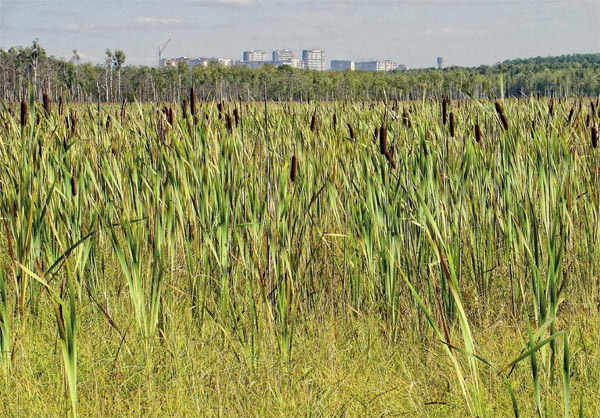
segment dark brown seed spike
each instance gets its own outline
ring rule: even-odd
[[[452,138],[456,137],[455,136],[455,117],[453,112],[450,112],[449,116],[450,126],[450,133]]]
[[[194,92],[194,86],[190,87],[190,111],[191,115],[195,115],[196,105],[196,98]]]
[[[443,125],[446,125],[447,121],[447,110],[448,100],[445,98],[443,98],[442,103],[442,112],[443,110],[442,119]]]
[[[380,148],[380,152],[385,155],[388,151],[387,146],[387,129],[385,125],[386,124],[382,124],[379,131]]]
[[[73,175],[71,178],[71,186],[72,196],[76,196],[77,194],[77,180],[75,176]]]
[[[297,170],[297,158],[295,154],[292,156],[290,174],[290,178],[292,182],[295,182],[296,178]]]
[[[188,108],[187,100],[185,99],[183,99],[182,106],[181,105],[182,110],[182,114],[184,119],[187,119],[187,106]]]
[[[48,94],[44,93],[43,96],[43,107],[46,115],[47,117],[50,113],[50,102]]]
[[[234,110],[233,115],[234,113],[235,124],[237,128],[239,124],[239,111],[237,107]]]
[[[21,108],[20,121],[21,127],[25,127],[27,123],[28,119],[28,106],[25,100],[22,100],[21,104]]]
[[[226,116],[227,127],[230,134],[234,133],[233,132],[232,119],[229,113],[227,113]]]
[[[495,107],[498,114],[501,120],[504,130],[508,130],[509,126],[508,125],[508,121],[506,117],[502,107],[500,103],[496,101],[495,103]]]
[[[475,126],[475,132],[476,142],[479,143],[480,143],[481,139],[481,129],[479,124],[478,122]]]

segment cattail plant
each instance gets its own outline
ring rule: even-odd
[[[593,148],[596,149],[598,144],[598,130],[596,126],[593,126],[591,130],[591,143]]]
[[[168,113],[167,118],[168,123],[171,125],[173,125],[174,119],[174,111],[172,107],[169,107],[167,113]]]
[[[312,116],[310,125],[310,129],[313,133],[315,131],[316,127],[316,111],[314,112]]]
[[[382,124],[379,130],[379,137],[380,153],[384,155],[388,153],[387,144],[387,127],[383,124]]]
[[[574,113],[574,107],[576,106],[572,106],[567,119],[567,123],[570,124]]]
[[[481,133],[481,129],[479,123],[476,123],[475,126],[475,134],[476,142],[479,143],[480,143],[482,134]]]
[[[194,86],[190,87],[190,113],[193,117],[195,115],[196,105],[196,99],[194,91]]]
[[[456,137],[455,136],[455,117],[453,112],[450,112],[449,116],[450,128],[450,133],[452,138]]]
[[[226,122],[228,131],[231,135],[233,132],[233,127],[232,118],[228,112],[226,115]]]
[[[447,121],[447,119],[448,113],[447,115],[448,106],[449,102],[447,98],[444,97],[442,101],[442,119],[443,125],[446,125]]]
[[[337,118],[336,113],[334,113],[332,119],[334,132],[335,131],[337,130]]]
[[[190,113],[192,117],[194,125],[197,125],[196,104],[196,97],[194,91],[194,86],[190,87]]]
[[[218,102],[220,103],[217,103],[218,116],[219,119],[222,119],[222,115],[223,107],[222,103]]]
[[[64,103],[62,94],[59,98],[59,108],[58,106],[59,111],[59,115],[62,116],[64,109]]]
[[[21,102],[21,106],[20,121],[21,127],[25,127],[28,121],[28,107],[27,102],[23,99]]]
[[[183,119],[187,119],[187,110],[188,104],[186,99],[183,99],[181,107]]]
[[[348,122],[347,125],[349,133],[349,137],[352,139],[356,138],[355,137],[354,131],[352,126],[351,123]]]
[[[495,108],[500,118],[503,127],[506,132],[509,128],[508,121],[501,105],[497,100],[495,103]]]
[[[70,122],[71,132],[74,133],[76,132],[77,124],[77,117],[75,111],[71,110],[70,115]]]
[[[74,174],[73,176],[72,174],[71,181],[71,189],[72,195],[73,197],[77,195],[77,188],[78,190],[77,183],[77,179]]]
[[[105,128],[107,132],[110,128],[111,122],[111,117],[112,116],[108,115],[106,121]]]
[[[291,163],[290,174],[290,178],[292,182],[295,182],[296,178],[297,170],[297,158],[295,154],[292,156]]]
[[[50,100],[48,94],[44,93],[43,96],[43,106],[45,113],[46,117],[50,115]]]
[[[234,118],[235,120],[235,124],[237,128],[239,124],[240,116],[239,111],[237,107],[235,107],[233,113]]]

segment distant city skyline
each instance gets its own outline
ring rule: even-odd
[[[162,57],[217,57],[240,60],[242,51],[257,49],[265,51],[292,50],[299,59],[301,50],[316,48],[326,51],[327,63],[334,60],[350,60],[357,61],[390,60],[414,68],[437,67],[437,57],[444,57],[444,67],[456,65],[466,66],[489,65],[508,59],[567,54],[600,52],[600,2],[596,0],[296,0],[129,0],[115,1],[65,0],[27,1],[0,0],[0,47],[29,46],[36,37],[49,54],[69,59],[76,48],[84,62],[103,63],[105,49],[122,49],[127,56],[126,65],[158,65],[157,49],[171,39]]]

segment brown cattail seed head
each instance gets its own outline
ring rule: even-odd
[[[567,121],[570,125],[574,112],[574,106],[573,106],[570,111]]]
[[[239,119],[240,119],[239,115],[239,111],[237,107],[234,108],[233,116],[234,114],[235,124],[237,128],[239,124]]]
[[[70,115],[71,129],[72,133],[75,133],[77,124],[77,120],[76,115],[74,111],[71,111]]]
[[[173,125],[174,117],[174,111],[172,107],[170,107],[167,112],[168,114],[168,121],[170,125]]]
[[[381,154],[385,155],[388,151],[387,146],[387,129],[385,125],[386,124],[382,124],[379,131],[380,150]]]
[[[346,125],[348,126],[349,134],[350,138],[353,139],[355,138],[354,131],[351,124],[349,123]]]
[[[222,109],[223,107],[221,103],[217,103],[218,117],[220,120],[222,117]]]
[[[111,123],[111,118],[109,114],[107,117],[106,124],[105,126],[107,131],[109,130]]]
[[[194,86],[190,87],[190,111],[191,115],[195,115],[196,103],[196,98],[194,92]]]
[[[75,176],[73,175],[72,174],[71,181],[71,188],[72,196],[76,196],[77,194],[77,180]]]
[[[185,98],[182,103],[182,114],[185,119],[187,119],[187,108],[188,106],[187,101]]]
[[[316,127],[316,115],[314,112],[311,119],[310,129],[313,133],[315,131]]]
[[[337,117],[335,112],[333,115],[333,127],[334,131],[336,130],[337,126]]]
[[[443,98],[442,103],[442,109],[443,113],[442,114],[442,119],[443,125],[446,125],[447,121],[447,114],[448,100],[445,98]]]
[[[508,122],[506,116],[500,103],[496,101],[495,103],[495,107],[498,114],[501,120],[504,130],[508,130]]]
[[[21,105],[20,123],[22,127],[25,127],[27,123],[28,119],[28,106],[25,100],[22,100]]]
[[[478,144],[481,140],[481,129],[479,124],[478,122],[475,126],[475,133],[476,141]]]
[[[449,116],[450,126],[450,133],[452,138],[454,138],[455,134],[455,117],[453,112],[450,112]]]
[[[292,182],[295,182],[296,178],[297,170],[297,158],[295,154],[292,156],[291,163],[290,174],[290,178]]]
[[[591,140],[592,146],[594,149],[597,148],[598,144],[598,130],[596,126],[593,126],[591,130]]]
[[[226,116],[226,121],[228,130],[231,135],[233,132],[232,119],[229,113],[227,113]]]
[[[46,115],[48,116],[50,113],[50,100],[48,94],[44,93],[43,96],[43,107]]]

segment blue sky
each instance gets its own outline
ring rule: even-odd
[[[578,53],[600,52],[600,0],[319,0],[218,0],[108,1],[70,0],[20,1],[0,0],[0,48],[29,45],[36,37],[49,54],[68,58],[76,48],[85,61],[102,62],[105,49],[123,49],[127,57],[126,63],[152,65],[156,63],[158,46],[172,38],[162,57],[190,56],[219,57],[241,59],[242,51],[248,49],[264,49],[269,56],[273,49],[291,48],[299,57],[302,49],[319,48],[326,50],[327,59],[352,59],[356,60],[389,59],[415,67],[434,66],[436,57],[443,56],[447,65],[468,65],[491,64],[505,59]]]

